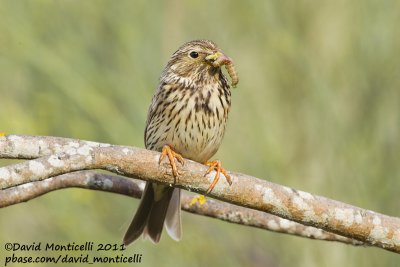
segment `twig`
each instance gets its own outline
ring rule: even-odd
[[[172,185],[175,182],[174,186],[188,190],[204,194],[212,180],[214,172],[205,177],[206,166],[186,159],[186,165],[180,168],[181,176],[175,181],[167,164],[158,165],[159,153],[132,147],[117,146],[59,138],[16,136],[12,136],[0,137],[0,157],[7,158],[40,158],[17,164],[0,168],[0,188],[4,189],[25,183],[42,180],[64,173],[86,169],[105,169],[125,176]],[[308,193],[272,183],[246,175],[237,173],[230,173],[233,182],[232,186],[221,180],[210,194],[211,197],[234,204],[270,213],[289,220],[312,226],[400,254],[400,219],[388,216]]]
[[[275,232],[291,234],[302,237],[328,241],[336,241],[354,245],[365,245],[361,242],[334,234],[312,227],[303,225],[263,212],[237,206],[227,203],[209,199],[202,205],[198,203],[191,205],[193,197],[188,194],[182,194],[181,201],[183,210],[194,214],[206,216],[219,219],[227,222],[264,229]],[[116,193],[136,198],[140,198],[144,187],[144,182],[123,177],[89,171],[78,171],[57,176],[41,181],[28,183],[3,190],[0,196],[0,208],[16,204],[27,201],[53,191],[60,189],[75,187]]]

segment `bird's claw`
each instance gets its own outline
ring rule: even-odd
[[[210,166],[209,167],[204,176],[205,176],[215,169],[216,173],[216,174],[213,181],[209,187],[206,193],[207,194],[208,194],[213,190],[219,179],[221,172],[225,177],[230,186],[232,184],[232,180],[230,176],[224,168],[222,168],[221,162],[218,160],[213,160],[215,161],[207,162],[204,164],[208,166]]]
[[[164,145],[159,160],[159,164],[161,164],[162,160],[167,156],[169,160],[172,169],[172,173],[175,179],[179,174],[175,161],[175,158],[183,167],[184,165],[184,160],[182,156],[174,151],[172,149],[169,145]]]

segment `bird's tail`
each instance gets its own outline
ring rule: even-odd
[[[166,186],[153,183],[147,182],[143,193],[142,198],[136,213],[124,237],[123,244],[128,245],[137,239],[142,233],[145,238],[147,237],[155,243],[158,243],[160,239],[164,223],[165,222],[168,234],[175,240],[180,240],[181,236],[180,202],[180,189],[173,188]]]

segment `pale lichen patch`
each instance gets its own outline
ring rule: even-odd
[[[18,136],[10,136],[9,139],[13,141],[13,153],[19,155],[33,155],[38,156],[39,154],[39,148],[36,144],[36,143],[25,140],[22,138]]]
[[[12,141],[19,141],[23,139],[22,137],[15,135],[12,135],[8,136],[8,139]]]
[[[302,191],[298,191],[299,194],[301,198],[308,200],[313,200],[314,198],[315,197],[311,194],[307,192]]]
[[[56,145],[55,143],[52,147],[52,152],[55,153],[61,153],[63,149],[61,145],[56,143]]]
[[[31,188],[35,186],[33,183],[25,183],[27,184],[22,184],[17,187],[21,190],[12,190],[11,192],[11,196],[13,197],[17,197],[22,193],[20,192],[25,192],[31,190]]]
[[[269,220],[267,223],[267,225],[269,229],[274,231],[278,231],[280,228],[278,224],[275,220]]]
[[[293,199],[293,203],[296,208],[303,211],[306,210],[310,209],[310,206],[300,197],[295,196]]]
[[[286,192],[291,194],[292,192],[293,194],[293,189],[289,187],[286,186],[282,186],[283,190],[286,191]]]
[[[214,180],[216,173],[215,171],[211,171],[206,177],[209,183],[212,183]]]
[[[288,229],[294,226],[295,224],[295,223],[289,220],[281,218],[279,218],[279,224],[282,229]]]
[[[260,185],[255,185],[255,190],[261,193],[263,203],[268,205],[272,205],[272,211],[280,215],[285,215],[289,217],[291,215],[288,209],[283,203],[280,199],[280,198],[275,195],[274,191],[270,188],[266,188]]]
[[[56,153],[64,153],[62,152],[69,154],[69,155],[73,155],[77,154],[77,148],[69,145],[65,145],[67,146],[63,146],[62,149],[61,149]]]
[[[86,156],[90,155],[91,151],[93,150],[92,147],[88,146],[89,145],[85,145],[77,149],[77,153],[80,155]]]
[[[378,240],[383,243],[386,244],[391,244],[395,241],[393,241],[394,235],[389,238],[388,239],[389,230],[387,227],[383,227],[382,224],[381,218],[378,216],[374,216],[372,223],[374,226],[370,232],[369,237],[369,239],[373,240]]]
[[[39,140],[38,144],[39,150],[39,154],[42,155],[49,154],[50,152],[48,144],[42,140]]]
[[[317,239],[321,238],[322,239],[324,235],[323,231],[321,230],[323,229],[319,229],[312,227],[306,227],[303,233],[304,234],[309,237],[312,237]]]
[[[29,169],[34,175],[38,175],[43,174],[44,170],[45,172],[45,167],[42,163],[35,161],[30,161],[29,164]]]
[[[375,225],[372,229],[369,235],[369,237],[373,240],[379,240],[384,243],[388,243],[392,242],[387,238],[389,231],[387,228],[383,227],[379,224],[380,225]]]
[[[18,186],[21,190],[22,188],[21,192],[23,190],[27,190],[35,186],[35,184],[33,183],[25,183],[27,184],[22,184]],[[17,191],[19,190],[14,190]]]
[[[85,144],[92,147],[98,147],[101,145],[99,143],[91,141],[85,141]]]
[[[257,191],[258,191],[262,193],[263,198],[263,202],[267,204],[272,204],[276,202],[277,200],[277,199],[272,189],[268,188],[265,188],[260,185],[255,185],[256,192]]]
[[[351,226],[355,220],[354,217],[353,209],[339,208],[335,208],[334,213],[335,219],[339,221],[344,225],[347,226]]]
[[[8,180],[9,179],[11,175],[7,168],[3,167],[4,168],[0,168],[0,179],[4,180]]]
[[[94,144],[89,144],[94,147],[104,147],[102,148],[106,147],[110,147],[113,145],[109,144],[101,143],[92,142]],[[88,141],[89,143],[91,142],[90,141]]]
[[[220,190],[228,186],[230,186],[229,185],[224,174],[222,173],[220,173],[220,176],[218,181],[213,190]],[[211,171],[206,177],[210,184],[214,181],[215,177],[217,172],[215,171]]]
[[[315,216],[315,212],[311,209],[313,208],[305,202],[303,198],[296,196],[293,199],[293,204],[296,209],[303,212],[305,217],[305,218],[309,218]]]
[[[53,155],[49,157],[48,161],[51,166],[56,167],[63,167],[64,165],[64,161],[60,160],[56,155]]]
[[[381,224],[381,220],[379,216],[374,216],[372,223],[375,225],[380,225]]]
[[[68,142],[67,146],[70,147],[77,148],[81,145],[77,142],[73,141],[69,142]]]
[[[104,184],[103,188],[105,189],[108,189],[113,187],[113,182],[111,180],[105,179],[107,180],[104,180],[103,186]]]
[[[90,164],[91,163],[93,159],[92,156],[88,155],[90,156],[88,156],[85,158],[85,162],[86,164]]]
[[[356,211],[354,217],[355,223],[360,224],[364,223],[363,222],[363,218],[360,211]]]
[[[9,179],[16,181],[22,181],[23,179],[20,173],[21,173],[21,170],[18,170],[15,168],[11,170],[10,173]]]
[[[45,188],[50,186],[50,182],[52,178],[49,179],[41,180],[41,186],[43,186]]]

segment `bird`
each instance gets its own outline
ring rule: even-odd
[[[220,173],[223,173],[228,183],[232,183],[230,176],[218,160],[208,161],[217,152],[224,135],[231,104],[231,94],[230,87],[238,84],[238,77],[231,58],[224,54],[212,40],[193,40],[182,45],[172,55],[161,74],[159,83],[149,108],[144,135],[145,147],[150,150],[161,152],[159,164],[167,157],[171,166],[172,174],[175,178],[179,175],[177,163],[184,164],[184,158],[204,164],[209,167],[205,175],[215,170],[216,174],[206,194],[212,190],[220,177]],[[132,221],[123,239],[123,244],[128,245],[143,235],[154,243],[159,243],[164,223],[168,233],[172,239],[179,241],[182,235],[181,224],[181,218],[180,189],[151,182],[146,182],[140,203]],[[231,86],[221,69],[224,64],[232,81]]]

